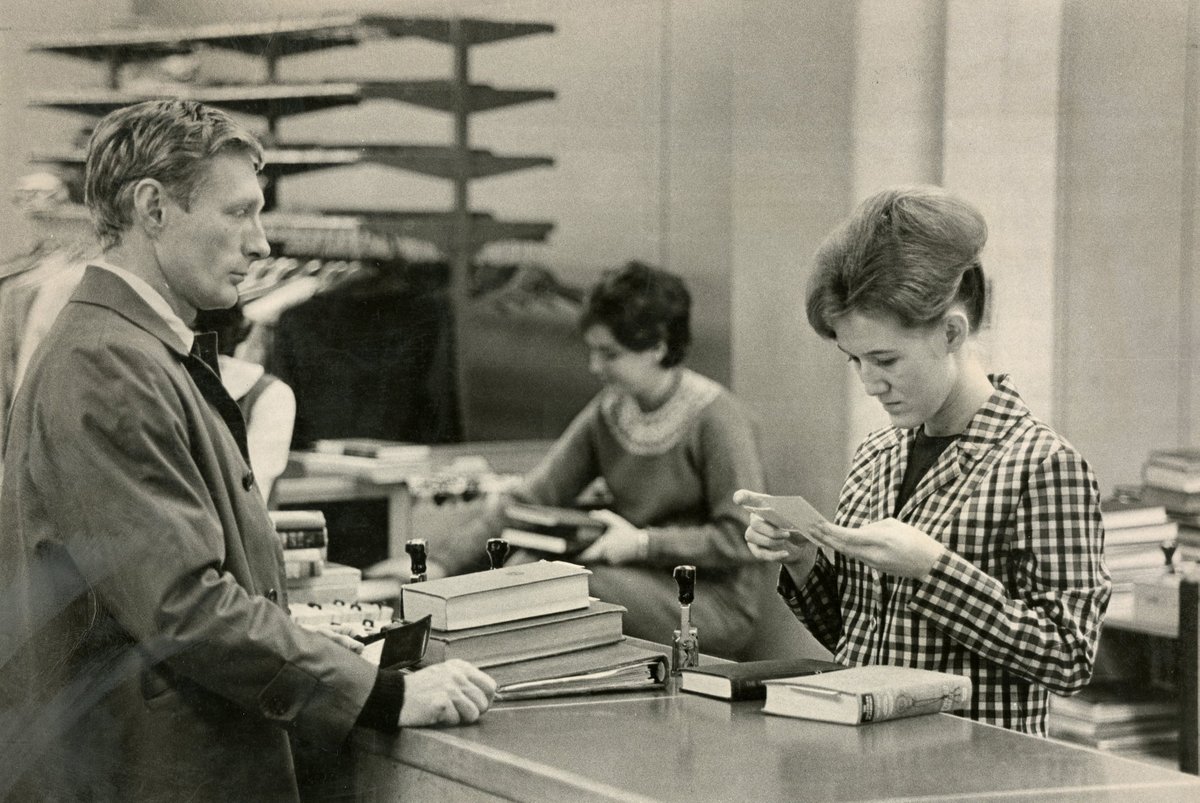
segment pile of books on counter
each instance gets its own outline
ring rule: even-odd
[[[1137,586],[1142,583],[1155,583],[1178,562],[1175,546],[1179,527],[1178,523],[1171,519],[1165,506],[1159,502],[1147,500],[1138,489],[1124,489],[1114,496],[1101,501],[1101,509],[1105,532],[1105,560],[1112,577],[1112,597],[1109,604],[1109,611],[1128,618],[1135,616]]]
[[[1177,448],[1151,451],[1143,466],[1143,487],[1140,494],[1143,501],[1164,506],[1172,521],[1178,524],[1177,550],[1179,559],[1186,561],[1200,560],[1200,448]]]
[[[269,512],[283,551],[289,602],[325,604],[337,602],[352,603],[357,601],[361,573],[358,569],[327,561],[328,533],[324,514],[318,510],[288,510]]]
[[[432,624],[424,664],[459,658],[469,661],[486,670],[497,682],[497,700],[508,700],[611,691],[655,689],[666,685],[667,653],[625,640],[622,629],[623,607],[592,598],[588,590],[589,570],[563,561],[538,561],[408,585],[402,591],[402,608],[405,620],[412,621],[430,615]]]
[[[1153,753],[1156,748],[1177,743],[1179,736],[1179,705],[1176,695],[1169,691],[1131,681],[1096,681],[1072,697],[1051,695],[1048,729],[1051,737],[1086,745],[1091,747],[1130,754]]]

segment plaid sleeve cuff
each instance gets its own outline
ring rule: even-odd
[[[938,557],[927,579],[916,584],[909,606],[910,610],[925,612],[934,621],[944,626],[963,621],[984,621],[994,616],[989,609],[997,604],[1003,605],[1005,593],[999,581],[951,550],[945,549]]]

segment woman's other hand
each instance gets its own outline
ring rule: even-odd
[[[862,562],[879,571],[921,580],[928,575],[946,547],[917,528],[893,518],[887,518],[858,528],[847,528],[828,523],[822,525],[814,536],[822,545]]]

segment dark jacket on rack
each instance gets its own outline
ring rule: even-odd
[[[0,514],[0,799],[193,800],[278,800],[297,796],[287,730],[313,744],[336,745],[346,736],[372,690],[376,669],[356,654],[293,624],[287,613],[280,547],[243,452],[225,421],[211,398],[192,377],[197,367],[165,322],[119,276],[92,266],[36,355],[14,407]]]

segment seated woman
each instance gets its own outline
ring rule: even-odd
[[[966,716],[1011,729],[1045,736],[1049,693],[1071,694],[1090,680],[1101,623],[1112,585],[1102,559],[1103,537],[1097,482],[1084,458],[1029,411],[1007,375],[987,375],[974,354],[972,338],[984,321],[986,285],[979,256],[986,239],[986,224],[976,208],[936,187],[887,190],[868,199],[820,248],[808,290],[806,316],[817,333],[834,342],[858,372],[866,393],[881,402],[893,425],[869,435],[857,450],[833,522],[814,525],[802,534],[777,529],[755,514],[745,536],[755,554],[783,563],[779,592],[813,633],[845,665],[894,664],[967,675],[975,687]],[[738,501],[762,505],[759,495],[742,492]]]
[[[681,279],[667,272],[634,263],[606,273],[587,298],[579,327],[589,350],[589,370],[605,384],[512,495],[518,501],[568,507],[598,478],[602,478],[612,499],[609,508],[592,513],[609,525],[605,533],[576,559],[591,569],[591,595],[626,606],[625,634],[669,644],[679,620],[678,590],[671,573],[677,564],[697,566],[696,600],[692,610],[703,653],[735,657],[751,636],[764,587],[774,586],[773,573],[753,558],[742,536],[749,517],[731,498],[737,488],[761,486],[763,475],[753,429],[741,404],[721,385],[682,366],[689,342],[690,295]],[[482,526],[489,536],[499,535],[503,518],[497,510]]]

